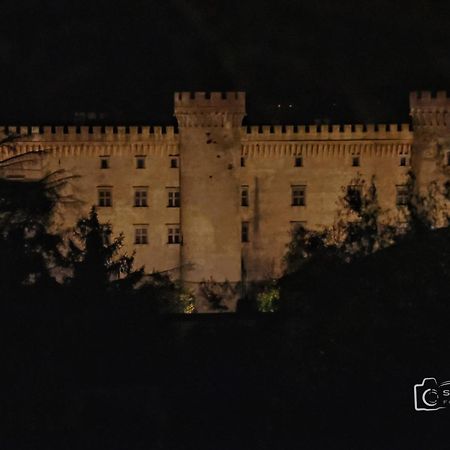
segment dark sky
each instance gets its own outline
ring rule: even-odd
[[[370,2],[338,0],[287,1],[209,0],[132,0],[120,1],[18,0],[14,2],[0,1],[0,78],[2,89],[0,116],[2,122],[59,123],[73,116],[74,111],[95,111],[108,113],[111,122],[169,124],[172,120],[172,93],[177,90],[247,90],[249,123],[312,122],[317,119],[328,119],[333,122],[354,121],[362,122],[408,120],[408,91],[418,89],[450,89],[450,10],[448,1],[426,0],[375,0]]]

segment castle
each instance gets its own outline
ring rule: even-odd
[[[21,163],[3,167],[0,175],[18,179],[38,177],[63,168],[68,174],[77,175],[67,188],[80,202],[66,208],[60,218],[59,227],[72,226],[81,214],[86,214],[92,205],[97,205],[100,220],[112,222],[114,233],[124,232],[127,252],[135,251],[137,266],[144,264],[147,271],[167,271],[194,291],[202,280],[228,281],[232,284],[280,276],[282,272],[282,259],[293,228],[300,224],[313,228],[333,223],[341,190],[358,177],[368,180],[375,176],[381,208],[395,209],[402,201],[407,173],[412,169],[421,186],[445,176],[450,168],[450,100],[445,93],[416,92],[410,95],[411,124],[261,126],[241,127],[246,112],[244,92],[217,93],[181,92],[174,95],[174,112],[179,128],[156,126],[63,126],[2,127],[3,136],[14,133],[20,136],[14,145],[0,147],[1,160],[15,155],[28,154]]]

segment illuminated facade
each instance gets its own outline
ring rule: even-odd
[[[36,177],[60,169],[79,177],[72,180],[66,191],[81,201],[63,208],[57,218],[57,227],[69,227],[93,205],[97,205],[101,220],[111,222],[115,233],[124,232],[127,252],[136,251],[136,265],[144,264],[147,271],[168,271],[194,291],[202,280],[228,281],[232,283],[249,282],[279,276],[291,229],[300,223],[315,228],[333,223],[341,190],[358,177],[368,180],[375,176],[381,206],[387,210],[395,210],[408,171],[413,169],[421,186],[450,172],[449,118],[450,100],[443,91],[434,96],[428,92],[412,93],[410,97],[412,124],[368,125],[257,126],[241,127],[245,112],[245,94],[241,92],[192,94],[182,92],[174,95],[174,110],[179,127],[131,126],[3,127],[4,133],[18,133],[22,135],[13,146],[2,146],[2,159],[40,149],[46,152],[23,158],[23,162],[2,169],[8,177]]]

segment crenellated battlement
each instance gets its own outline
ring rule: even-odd
[[[242,139],[247,141],[254,140],[266,140],[273,141],[280,140],[287,141],[291,140],[295,141],[300,140],[412,140],[413,134],[410,124],[402,123],[404,124],[356,124],[334,125],[291,125],[287,126],[277,125],[273,126],[267,125],[260,125],[245,127],[242,128]]]
[[[245,92],[191,92],[176,92],[174,96],[174,115],[176,116],[179,126],[183,128],[187,127],[191,128],[212,127],[226,127],[230,125],[233,127],[241,127],[242,120],[246,113],[245,108]]]
[[[56,173],[64,178],[63,198],[75,200],[61,202],[54,222],[65,231],[95,204],[101,219],[110,222],[115,231],[124,233],[125,251],[136,256],[136,263],[148,271],[167,272],[179,278],[183,286],[196,292],[203,281],[212,279],[217,282],[250,283],[283,275],[282,263],[293,228],[301,224],[312,230],[333,225],[338,217],[343,190],[357,179],[375,180],[379,204],[389,223],[402,219],[403,186],[408,180],[408,172],[414,173],[418,193],[426,195],[431,182],[445,187],[450,169],[450,99],[443,90],[434,94],[428,91],[410,94],[412,123],[377,124],[267,125],[241,126],[246,107],[244,92],[177,92],[174,97],[175,115],[179,126],[100,126],[103,122],[77,122],[69,126],[0,126],[0,139],[10,135],[18,137],[0,145],[1,177],[13,180],[34,180]],[[196,304],[196,310],[206,311],[205,300]]]
[[[245,92],[175,92],[174,97],[174,101],[175,109],[180,108],[195,108],[217,110],[236,110],[240,112],[245,112]]]
[[[447,129],[450,125],[450,97],[448,97],[446,91],[439,91],[434,94],[429,91],[420,91],[410,93],[410,114],[416,127],[432,127],[442,129]]]
[[[448,97],[446,91],[438,91],[434,93],[430,91],[416,91],[410,93],[410,109],[425,109],[448,108],[450,105],[450,97]]]
[[[155,140],[174,141],[178,139],[178,133],[174,126],[10,126],[6,126],[0,127],[0,137],[14,134],[18,136],[18,141],[120,141],[142,141]]]

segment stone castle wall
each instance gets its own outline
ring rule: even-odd
[[[343,190],[357,178],[363,178],[368,183],[374,175],[382,208],[396,208],[396,186],[404,183],[408,171],[411,157],[412,133],[407,124],[396,125],[369,125],[365,128],[361,125],[352,125],[325,127],[312,126],[286,127],[253,127],[242,135],[242,153],[245,159],[245,167],[242,171],[242,182],[249,185],[252,198],[251,206],[243,210],[243,217],[251,223],[253,236],[245,251],[248,256],[249,275],[251,279],[279,274],[282,269],[282,258],[290,238],[291,225],[301,221],[310,229],[333,223],[338,205],[338,200],[343,194]],[[306,186],[306,206],[291,207],[291,187],[296,185]],[[296,157],[301,157],[301,167],[295,167]],[[359,158],[359,166],[353,166],[354,157]],[[401,165],[401,158],[405,158],[405,166]]]
[[[124,232],[127,252],[136,251],[136,264],[144,264],[147,270],[171,271],[175,278],[181,277],[190,287],[210,278],[220,281],[238,282],[243,279],[250,281],[279,276],[282,271],[282,260],[292,227],[301,222],[312,229],[331,224],[335,218],[341,191],[358,177],[368,181],[375,176],[381,207],[395,212],[398,186],[405,182],[408,171],[412,168],[423,185],[436,178],[448,176],[449,122],[450,99],[440,91],[435,97],[427,92],[410,94],[412,127],[408,124],[293,126],[241,126],[245,111],[245,93],[176,93],[174,99],[178,130],[171,127],[3,127],[3,134],[16,133],[20,136],[14,144],[0,147],[1,159],[25,153],[22,162],[1,169],[4,176],[31,178],[59,169],[80,177],[71,180],[68,190],[81,202],[65,207],[59,226],[70,226],[93,205],[98,205],[99,189],[111,189],[112,207],[98,207],[100,218],[112,222],[115,233]],[[134,191],[138,188],[147,189],[148,207],[134,207]],[[292,190],[296,185],[304,188],[304,205],[292,206]],[[148,244],[134,244],[136,226],[148,229]],[[168,243],[168,229],[179,224],[182,238],[181,243]],[[181,207],[168,207],[169,190],[180,189]],[[248,223],[248,242],[241,242],[241,222]],[[248,191],[248,206],[241,206],[241,189]],[[109,159],[109,168],[101,169],[101,157]],[[145,168],[137,168],[137,157],[145,160]],[[29,153],[38,150],[43,153]]]

